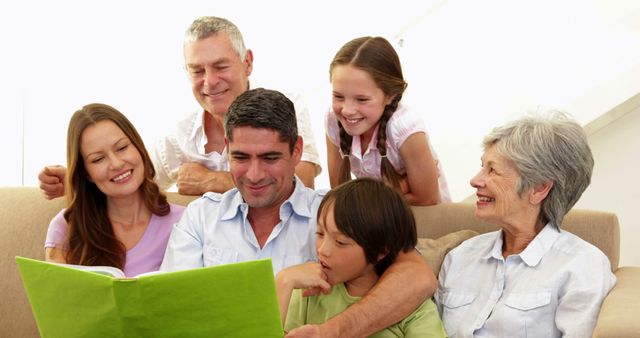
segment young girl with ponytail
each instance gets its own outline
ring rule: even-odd
[[[326,130],[328,165],[331,188],[350,180],[352,174],[356,177],[375,177],[400,190],[411,205],[429,205],[451,201],[444,175],[434,152],[429,143],[423,121],[412,113],[400,102],[407,84],[404,80],[399,58],[391,44],[383,37],[361,37],[346,43],[336,54],[330,66],[330,78],[332,85],[332,108],[326,115]]]

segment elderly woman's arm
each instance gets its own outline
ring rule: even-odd
[[[559,331],[561,331],[564,338],[573,337],[591,337],[604,299],[615,284],[616,279],[611,270],[608,259],[603,255],[600,257],[585,257],[584,264],[589,267],[571,275],[566,283],[562,288],[564,292],[558,294],[558,304],[555,317],[555,323]]]
[[[343,312],[321,325],[307,325],[291,331],[287,337],[364,337],[369,336],[405,318],[434,293],[436,286],[436,279],[431,269],[415,250],[408,253],[401,253],[393,264],[387,269],[378,282],[366,296]]]

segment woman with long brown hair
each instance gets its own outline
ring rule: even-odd
[[[172,227],[179,219],[183,211],[183,207],[169,204],[153,179],[155,171],[141,138],[129,120],[115,108],[104,104],[95,103],[84,106],[70,118],[67,135],[67,162],[68,174],[65,182],[67,202],[67,208],[61,211],[50,223],[45,244],[45,258],[49,261],[83,265],[106,265],[123,269],[126,276],[133,276],[158,269],[162,261]]]

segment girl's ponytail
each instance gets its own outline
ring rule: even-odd
[[[339,173],[339,184],[350,181],[351,179],[351,172],[349,156],[351,152],[352,136],[347,133],[344,128],[339,121],[338,124],[340,131],[340,149],[342,153],[342,156]]]
[[[397,110],[398,104],[402,96],[401,92],[395,96],[391,103],[386,106],[380,119],[376,145],[381,157],[381,161],[380,170],[382,179],[389,183],[395,188],[400,188],[400,184],[399,182],[401,177],[397,172],[387,157],[386,139],[387,141],[386,128],[387,124],[393,113]]]

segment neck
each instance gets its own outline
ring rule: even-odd
[[[225,146],[224,141],[224,115],[214,113],[210,113],[205,111],[203,119],[204,128],[204,132],[207,138],[207,143],[205,146],[205,152],[209,153],[213,151],[220,153],[223,151]]]
[[[138,191],[137,193],[130,196],[119,198],[107,198],[107,210],[108,216],[112,223],[117,223],[126,226],[133,226],[142,222],[147,223],[151,215],[151,211],[146,206],[142,199],[140,192]]]
[[[362,297],[366,295],[369,291],[377,282],[379,278],[374,269],[372,264],[369,264],[367,270],[360,276],[356,278],[349,281],[344,282],[347,293],[351,296],[358,297]]]
[[[250,209],[247,217],[260,247],[263,248],[271,233],[275,227],[280,221],[279,207],[276,209],[272,208],[268,209],[263,208],[257,209]]]
[[[360,135],[361,149],[361,154],[364,154],[367,150],[371,141],[374,136],[374,134],[377,135],[375,132],[379,126],[379,121],[375,126]]]
[[[544,227],[541,221],[535,221],[524,227],[519,227],[513,226],[503,227],[503,244],[502,253],[504,258],[506,258],[510,255],[515,255],[520,253],[526,249],[526,248],[537,235]]]
[[[250,207],[247,216],[256,237],[261,248],[263,247],[273,229],[281,221],[280,214],[280,209],[282,205],[294,192],[296,183],[294,181],[288,195],[279,199],[279,201],[272,203],[268,206],[262,207]]]

